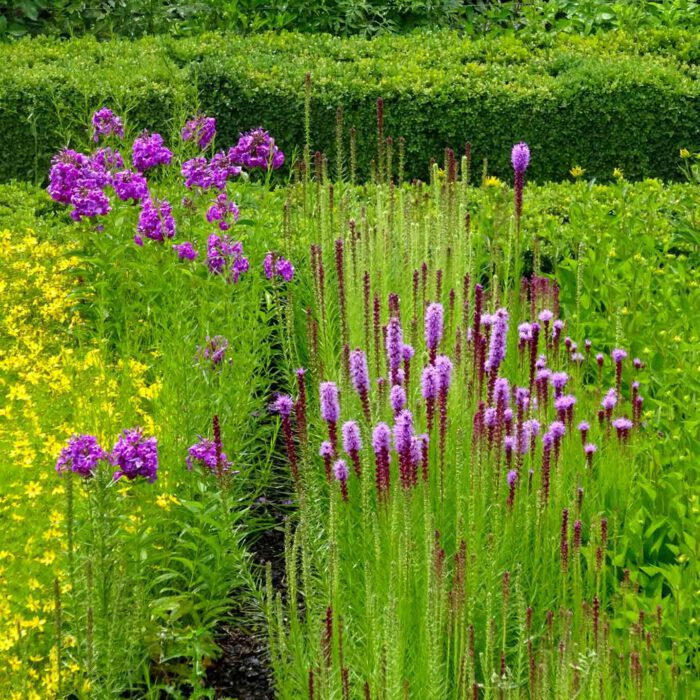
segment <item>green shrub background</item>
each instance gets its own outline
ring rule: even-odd
[[[426,178],[430,157],[442,161],[445,146],[461,152],[466,141],[472,142],[476,170],[487,157],[491,174],[510,177],[509,151],[502,145],[526,139],[533,151],[531,178],[539,181],[564,179],[573,164],[586,168],[588,176],[609,179],[613,168],[621,167],[629,178],[647,177],[678,178],[677,149],[700,147],[699,43],[693,33],[676,30],[655,30],[632,36],[617,32],[589,38],[560,36],[535,42],[508,37],[473,41],[447,31],[365,39],[280,33],[247,37],[210,33],[194,39],[151,38],[100,43],[90,36],[64,42],[42,38],[0,46],[0,181],[19,179],[44,180],[51,155],[66,143],[79,147],[88,138],[84,126],[92,110],[106,103],[127,117],[127,122],[158,130],[174,138],[181,122],[196,103],[219,121],[219,144],[226,147],[243,130],[259,124],[270,130],[289,157],[303,146],[304,75],[312,72],[312,150],[324,151],[334,163],[336,108],[343,105],[346,125],[358,128],[359,175],[366,178],[376,142],[376,98],[383,97],[385,104],[385,135],[406,137],[406,176]]]

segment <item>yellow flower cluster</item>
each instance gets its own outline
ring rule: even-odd
[[[76,306],[86,296],[76,271],[79,260],[70,246],[41,240],[31,231],[21,235],[2,230],[0,239],[3,261],[0,271],[0,479],[4,485],[0,497],[0,521],[6,523],[0,538],[0,698],[55,698],[59,673],[54,624],[54,580],[62,580],[65,545],[63,484],[52,468],[63,444],[73,432],[93,432],[108,446],[118,431],[125,413],[136,415],[148,434],[155,432],[152,417],[144,406],[158,395],[161,383],[149,377],[150,367],[131,359],[110,367],[98,342],[82,347],[76,338],[83,322]],[[79,666],[62,659],[61,679],[89,697]],[[160,496],[168,507],[172,501],[166,496]],[[129,387],[122,386],[128,377]]]

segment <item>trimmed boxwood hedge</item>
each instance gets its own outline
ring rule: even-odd
[[[357,127],[359,172],[365,176],[376,149],[376,98],[385,99],[385,134],[406,139],[407,176],[425,178],[430,157],[441,160],[445,146],[460,150],[470,140],[476,163],[488,157],[490,173],[510,177],[509,146],[526,139],[533,153],[530,177],[537,180],[561,180],[573,164],[586,168],[587,175],[608,179],[613,168],[622,167],[628,177],[676,178],[679,148],[700,148],[700,43],[691,32],[649,31],[636,37],[615,33],[589,38],[559,36],[539,45],[509,37],[472,41],[446,31],[366,39],[284,33],[253,36],[209,34],[192,39],[150,38],[132,42],[122,40],[100,43],[90,37],[62,42],[38,38],[0,47],[0,179],[44,179],[52,153],[67,143],[79,146],[87,137],[85,125],[92,110],[106,103],[127,117],[127,123],[176,135],[180,121],[197,105],[218,119],[220,144],[234,141],[240,131],[261,124],[270,130],[288,155],[303,148],[304,76],[312,73],[312,149],[326,152],[334,162],[336,106],[344,107],[346,127]]]

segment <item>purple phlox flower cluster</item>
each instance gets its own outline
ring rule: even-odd
[[[328,381],[321,383],[319,388],[320,398],[320,404],[321,416],[324,421],[331,423],[337,423],[340,417],[340,410],[337,385],[333,382]]]
[[[265,258],[263,264],[265,276],[269,279],[272,279],[275,274],[283,279],[284,281],[289,282],[293,279],[294,273],[294,266],[290,261],[282,257],[272,253],[268,253]]]
[[[99,142],[100,137],[113,135],[120,139],[124,137],[124,129],[122,119],[114,114],[109,108],[103,107],[95,112],[92,116],[93,138],[94,142]]]
[[[70,215],[74,220],[79,221],[84,217],[91,218],[100,215],[106,215],[111,209],[109,199],[103,190],[111,181],[111,176],[100,162],[100,158],[94,160],[83,154],[70,149],[64,149],[52,159],[52,165],[49,176],[49,184],[47,191],[54,200],[66,204],[74,205]]]
[[[270,134],[261,128],[257,128],[241,135],[239,141],[231,151],[232,158],[235,163],[249,168],[278,169],[284,164],[285,157],[282,151],[278,148]]]
[[[486,368],[489,373],[495,374],[500,366],[505,357],[506,351],[506,339],[508,331],[508,320],[509,318],[507,310],[502,308],[497,311],[495,315],[495,321],[490,340],[489,353],[486,364]]]
[[[150,239],[161,242],[168,238],[173,238],[175,234],[175,221],[172,214],[172,208],[169,202],[165,200],[147,198],[142,202],[137,229],[138,233],[144,235]]]
[[[125,429],[118,439],[109,457],[111,464],[117,468],[114,474],[114,479],[118,480],[122,477],[132,480],[140,476],[147,478],[151,483],[156,481],[158,466],[157,441],[155,437],[145,438],[141,428]]]
[[[112,179],[112,185],[116,194],[120,200],[125,201],[131,199],[135,201],[140,201],[149,197],[149,193],[147,180],[140,173],[127,169],[116,172]]]
[[[161,165],[169,165],[174,154],[165,146],[163,137],[157,133],[150,134],[145,130],[140,136],[135,139],[132,149],[132,161],[135,168],[142,173],[146,170]]]
[[[241,274],[249,270],[249,261],[243,254],[243,244],[239,241],[231,241],[227,235],[220,236],[214,233],[208,237],[207,256],[207,262],[210,272],[217,274],[223,274],[226,270],[230,278],[234,283],[237,283]]]
[[[194,248],[192,243],[188,241],[178,244],[173,244],[172,248],[176,251],[179,260],[194,260],[198,256],[198,252]]]
[[[93,167],[97,176],[101,179],[101,187],[111,183],[112,177],[110,173],[124,168],[125,166],[123,158],[120,152],[109,147],[105,147],[96,150],[90,157],[89,162]]]
[[[200,366],[207,366],[214,370],[223,364],[229,347],[229,343],[227,339],[220,335],[212,337],[207,336],[203,346],[198,346],[195,355],[197,361]]]
[[[107,454],[98,443],[97,438],[91,435],[79,435],[73,434],[69,440],[67,446],[61,450],[56,465],[56,471],[60,474],[69,471],[76,473],[85,478],[93,476],[98,464],[102,461],[107,459]]]
[[[528,167],[530,159],[530,153],[528,145],[525,142],[521,142],[513,146],[511,157],[512,165],[515,172],[522,175]]]
[[[225,231],[229,229],[233,223],[237,222],[239,217],[239,210],[237,206],[234,202],[229,200],[226,193],[222,193],[218,194],[212,205],[207,209],[206,218],[209,223],[218,222],[218,226],[221,231]]]
[[[294,405],[291,396],[283,394],[278,394],[273,402],[270,403],[269,408],[273,413],[276,413],[284,417],[289,417],[293,411]]]
[[[427,348],[433,355],[442,339],[443,333],[444,313],[443,306],[438,303],[431,303],[427,308],[425,314],[425,339]]]
[[[214,472],[228,471],[232,465],[232,463],[224,452],[220,452],[217,457],[217,447],[215,441],[203,438],[199,435],[199,441],[188,449],[187,467],[190,471],[195,463]]]
[[[49,184],[47,190],[52,199],[64,204],[70,204],[73,191],[77,185],[84,167],[88,164],[89,160],[86,155],[67,148],[62,150],[52,158],[52,165],[49,176]]]
[[[216,122],[215,118],[200,114],[187,121],[182,130],[181,134],[183,141],[196,141],[199,150],[203,150],[209,145],[216,133]]]

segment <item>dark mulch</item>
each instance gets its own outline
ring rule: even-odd
[[[263,619],[249,620],[233,626],[227,625],[222,628],[219,643],[223,653],[209,669],[207,675],[207,686],[216,689],[216,698],[231,698],[235,700],[272,700],[274,696],[272,675],[270,666],[266,627]],[[284,587],[284,535],[281,526],[273,526],[254,541],[250,548],[256,562],[263,572],[268,560],[272,566],[272,579],[274,588],[281,591]]]

